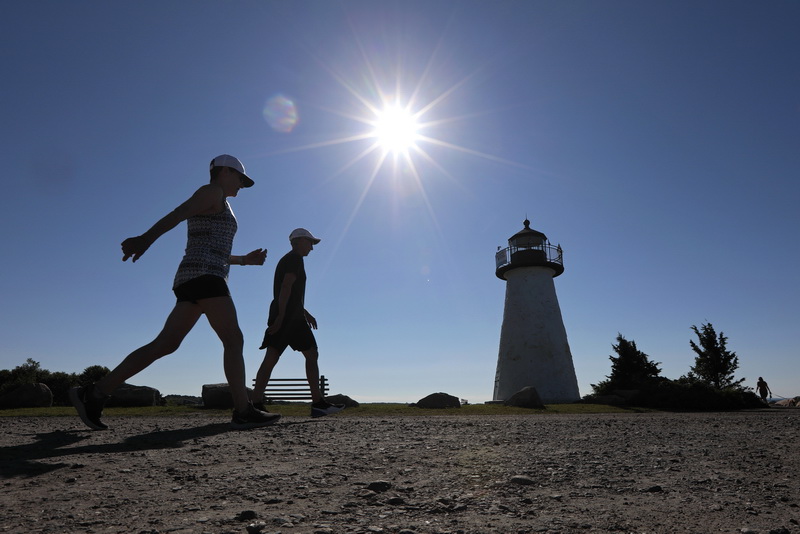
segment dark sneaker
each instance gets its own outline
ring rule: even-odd
[[[266,413],[270,413],[266,408],[264,403],[262,402],[254,402],[252,404],[255,409]]]
[[[267,426],[274,424],[281,418],[280,414],[271,414],[257,409],[250,403],[246,412],[241,413],[234,410],[231,425],[231,429],[241,430]]]
[[[70,389],[69,394],[71,402],[76,409],[81,420],[90,428],[96,430],[105,430],[109,427],[101,421],[103,407],[109,396],[106,396],[99,400],[94,397],[94,384],[83,387],[74,387]]]
[[[330,404],[325,401],[320,401],[322,402],[312,404],[311,417],[316,418],[337,413],[343,410],[345,407],[344,405],[340,405]]]

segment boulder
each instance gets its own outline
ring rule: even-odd
[[[527,386],[514,394],[503,403],[507,406],[511,406],[529,408],[544,409],[545,407],[535,387]]]
[[[140,386],[124,383],[116,389],[108,400],[105,405],[109,407],[133,407],[156,406],[161,405],[161,394],[157,389],[146,386]]]
[[[204,407],[212,409],[230,409],[234,407],[233,400],[229,384],[225,383],[207,384],[202,386],[202,398]],[[248,398],[251,398],[252,388],[247,388]]]
[[[341,394],[338,394],[325,397],[326,401],[332,404],[339,404],[343,405],[347,408],[356,408],[360,406],[359,403],[348,396]]]
[[[429,395],[420,400],[416,404],[417,407],[429,409],[460,408],[461,404],[459,398],[442,392],[438,392]]]
[[[800,401],[800,397],[796,397],[790,398],[780,400],[773,403],[772,404],[776,406],[785,407],[795,407],[798,405],[798,401]]]
[[[12,390],[0,398],[0,408],[17,408],[40,407],[48,407],[52,406],[53,398],[53,394],[47,385],[42,383],[36,383],[34,384],[23,384]]]

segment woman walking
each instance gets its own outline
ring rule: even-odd
[[[251,187],[254,183],[238,159],[229,155],[221,155],[212,160],[210,166],[210,183],[202,186],[187,200],[156,223],[145,234],[122,241],[123,262],[130,258],[135,263],[157,239],[183,221],[187,220],[188,234],[186,250],[175,277],[173,287],[177,300],[161,331],[154,340],[129,354],[120,364],[101,380],[88,386],[71,388],[70,398],[83,422],[92,429],[101,430],[108,428],[101,420],[103,405],[118,386],[162,357],[175,352],[201,316],[205,316],[223,344],[224,370],[234,402],[232,429],[243,429],[269,425],[276,422],[281,416],[256,410],[249,401],[246,388],[243,352],[243,336],[239,326],[234,304],[227,286],[229,265],[263,265],[268,251],[260,248],[242,256],[231,255],[233,239],[237,230],[236,219],[226,199],[237,196],[240,189]]]

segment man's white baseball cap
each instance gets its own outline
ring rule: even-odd
[[[290,242],[297,238],[307,238],[311,240],[313,244],[317,244],[322,240],[314,236],[307,230],[303,228],[297,228],[291,232],[289,238]]]
[[[228,167],[233,169],[240,173],[244,178],[244,187],[250,187],[254,185],[254,181],[246,174],[245,169],[240,160],[233,156],[229,155],[220,155],[212,160],[210,166],[210,170],[219,167]]]

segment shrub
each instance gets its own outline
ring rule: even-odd
[[[753,392],[734,387],[722,389],[716,389],[704,383],[682,379],[677,381],[666,380],[653,387],[642,391],[638,399],[638,405],[669,411],[728,411],[763,407],[763,404]]]

